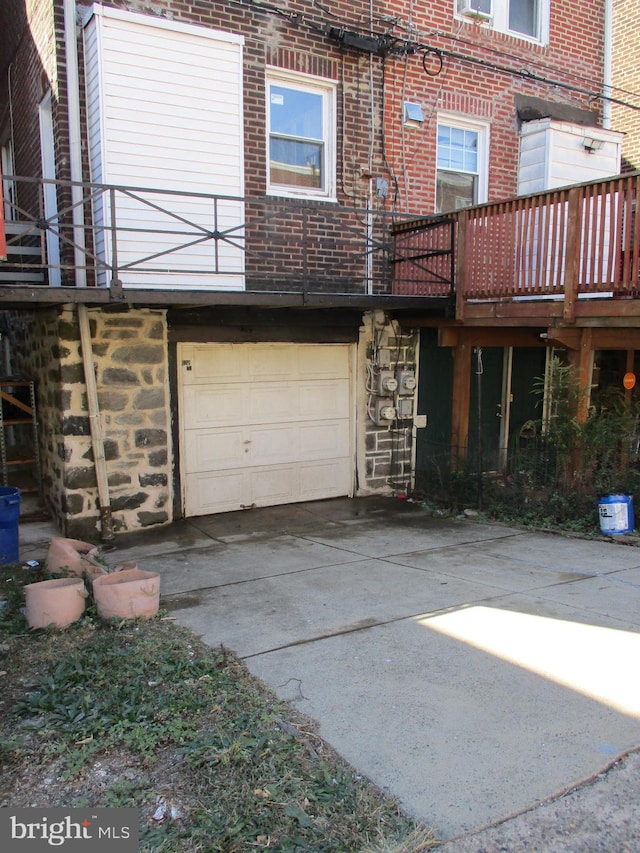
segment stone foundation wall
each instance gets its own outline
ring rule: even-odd
[[[397,376],[400,370],[409,371],[416,377],[416,359],[417,333],[402,333],[397,322],[389,319],[382,311],[365,314],[358,349],[358,410],[360,414],[358,432],[358,455],[359,493],[406,493],[412,485],[413,415],[415,411],[415,394],[399,393],[400,389],[379,393],[380,371]],[[377,402],[380,398],[388,401],[396,411],[397,416],[392,421],[376,423]]]
[[[93,357],[101,419],[114,532],[118,533],[170,522],[173,516],[172,483],[172,453],[168,378],[168,355],[165,310],[146,309],[111,311],[89,309]],[[77,311],[75,307],[69,306],[36,314],[15,316],[11,334],[14,369],[36,380],[44,500],[65,535],[93,541],[100,537],[100,512]]]
[[[115,311],[89,310],[93,356],[101,417],[114,532],[119,533],[172,521],[172,462],[168,375],[168,356],[165,311],[150,309]],[[76,312],[68,311],[60,318],[60,345],[67,354],[60,364],[65,414],[62,425],[64,453],[64,488],[66,495],[66,528],[72,535],[89,537],[99,532],[99,505]]]

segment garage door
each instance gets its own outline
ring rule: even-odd
[[[353,466],[350,376],[351,348],[348,344],[180,344],[178,352],[181,410],[181,458],[185,516],[190,516],[347,495],[352,493]]]

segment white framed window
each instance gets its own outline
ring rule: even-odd
[[[334,199],[336,191],[336,84],[332,81],[271,69],[267,72],[266,87],[267,113],[267,192],[274,195]]]
[[[488,26],[496,30],[539,42],[548,43],[549,25],[549,6],[550,0],[455,0],[456,13],[463,17],[486,22]]]
[[[488,185],[488,156],[489,128],[487,124],[447,114],[439,114],[437,128],[436,208],[436,212],[448,212],[481,203],[487,201]]]

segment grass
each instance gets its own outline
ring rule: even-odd
[[[140,851],[163,853],[242,853],[253,850],[382,853],[417,853],[437,845],[430,831],[404,814],[400,808],[323,743],[311,722],[277,699],[228,650],[210,648],[162,614],[151,621],[102,622],[91,609],[69,629],[29,631],[22,612],[24,582],[42,579],[42,574],[16,566],[0,567],[0,685],[0,806],[136,807],[140,815]]]

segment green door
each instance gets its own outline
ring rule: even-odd
[[[426,416],[426,427],[416,429],[416,453],[415,484],[416,490],[428,493],[448,478],[450,466],[452,406],[453,364],[452,350],[447,347],[439,347],[437,343],[437,329],[422,329],[420,341],[419,375],[417,409],[418,415]]]
[[[512,360],[511,389],[510,438],[518,436],[524,424],[529,421],[536,421],[542,419],[542,399],[540,393],[536,391],[536,384],[544,381],[546,355],[546,347],[537,348],[514,348]]]
[[[500,437],[502,426],[502,399],[504,359],[505,350],[501,347],[483,347],[478,349],[474,347],[471,352],[471,377],[467,468],[471,471],[494,471],[499,469],[501,456]]]

